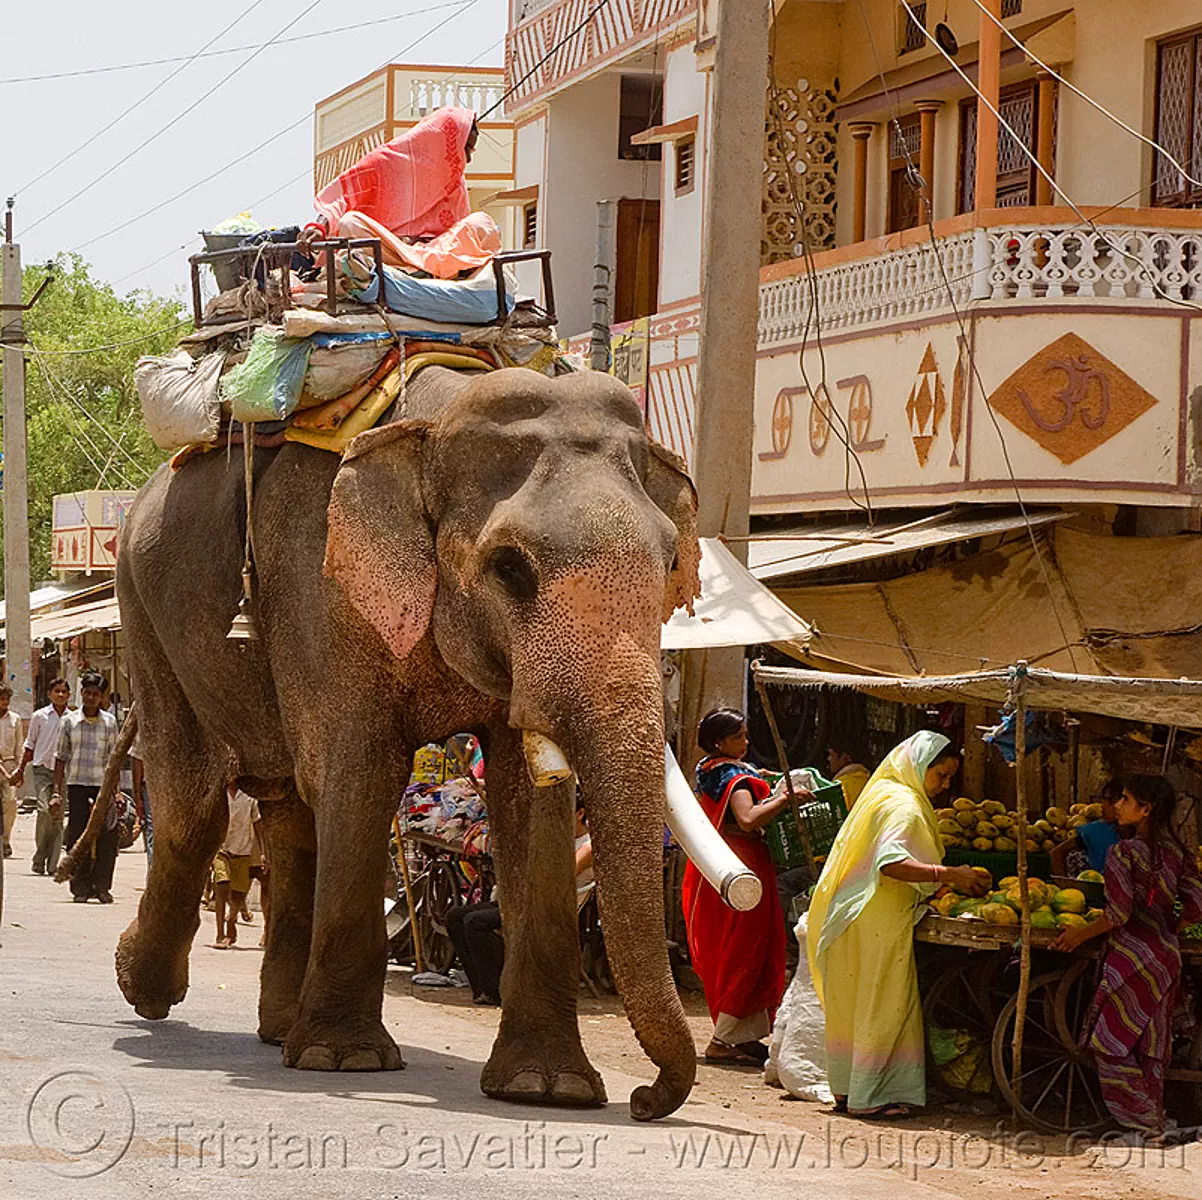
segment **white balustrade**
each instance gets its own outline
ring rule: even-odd
[[[824,332],[952,310],[953,305],[962,310],[979,301],[1013,301],[1017,303],[1098,299],[1148,301],[1202,298],[1202,231],[1114,227],[1016,225],[973,230],[938,239],[937,248],[928,242],[762,284],[760,291],[759,343],[768,347],[813,333],[819,320]]]
[[[478,113],[488,112],[497,105],[504,93],[504,82],[497,76],[479,77],[475,79],[451,75],[413,78],[409,82],[408,117],[419,120],[439,108],[451,106],[466,108]]]

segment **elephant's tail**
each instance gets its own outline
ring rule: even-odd
[[[109,806],[117,791],[122,765],[138,732],[137,701],[131,705],[107,765],[101,788],[93,807],[86,828],[69,852],[61,859],[54,876],[56,883],[68,882],[74,874],[79,863],[93,856],[95,842],[105,825]]]

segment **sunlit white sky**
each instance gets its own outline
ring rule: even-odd
[[[174,0],[60,0],[5,7],[0,68],[0,198],[16,194],[15,232],[27,264],[45,260],[60,250],[76,249],[121,293],[140,287],[182,295],[187,281],[186,255],[200,248],[196,232],[249,207],[263,225],[307,221],[312,214],[313,105],[389,61],[453,65],[502,63],[507,0],[359,0],[353,5],[327,0],[214,0],[193,7]],[[238,52],[132,69],[45,80],[26,78],[177,57],[188,59],[241,14],[242,18],[206,52],[245,47]],[[368,28],[269,46],[251,60],[255,48],[277,36],[285,39],[380,20]],[[179,74],[107,132],[103,127],[178,69]],[[283,135],[206,183],[199,182],[278,133]],[[52,216],[47,214],[115,166],[110,174]],[[117,228],[189,188],[157,212]],[[140,149],[136,148],[178,116],[176,124]],[[69,153],[66,161],[36,183],[37,177]]]

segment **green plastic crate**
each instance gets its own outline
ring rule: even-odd
[[[812,853],[815,857],[827,855],[847,814],[843,789],[840,784],[827,782],[814,792],[815,800],[800,804],[796,815],[790,806],[765,827],[765,837],[773,861],[778,871],[809,864],[801,831],[797,828],[799,820],[808,835]]]

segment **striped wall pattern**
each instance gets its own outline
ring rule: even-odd
[[[614,61],[655,40],[697,9],[697,0],[609,0],[598,9],[598,0],[560,0],[511,30],[506,41],[506,86],[524,79],[507,102],[510,116],[569,81],[599,72]],[[574,36],[570,36],[596,8],[595,16]],[[542,65],[536,65],[561,42],[565,41]]]
[[[368,152],[385,143],[387,139],[387,126],[382,124],[316,157],[314,165],[314,179],[315,191],[319,191],[352,166]]]

